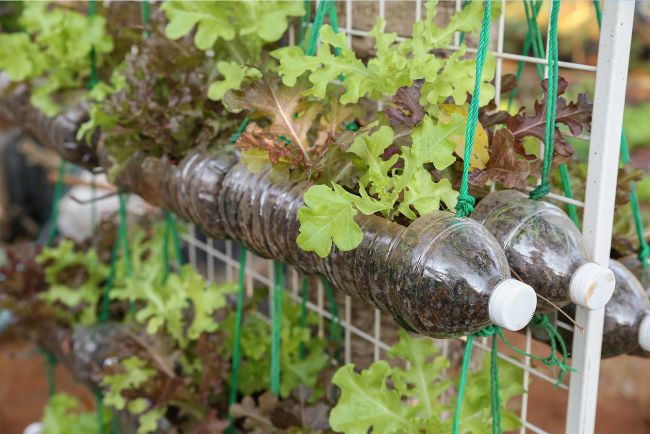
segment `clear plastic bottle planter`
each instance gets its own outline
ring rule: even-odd
[[[217,152],[198,152],[187,157],[176,166],[154,158],[136,157],[130,161],[119,181],[123,187],[142,196],[153,204],[171,209],[179,215],[200,225],[211,237],[236,239],[263,257],[273,258],[293,265],[305,272],[325,275],[336,287],[351,296],[357,297],[390,314],[405,328],[426,335],[439,338],[464,335],[475,332],[492,323],[510,330],[522,329],[530,320],[536,307],[536,296],[531,287],[511,278],[506,258],[495,239],[478,223],[469,219],[461,219],[448,212],[436,212],[418,219],[408,227],[374,216],[358,216],[357,221],[364,233],[363,243],[353,251],[345,252],[336,249],[325,259],[300,249],[295,241],[299,232],[298,210],[303,204],[302,197],[311,184],[304,182],[272,182],[269,172],[251,173],[238,159],[236,152],[221,151]]]
[[[620,259],[620,262],[625,266],[636,276],[643,287],[649,298],[650,296],[650,267],[644,267],[643,265],[636,255],[630,255]]]
[[[609,358],[624,354],[630,354],[645,357],[650,357],[650,302],[639,281],[633,273],[619,261],[610,259],[609,266],[615,276],[616,286],[612,297],[605,307],[601,358]],[[564,329],[559,330],[570,349],[572,341],[572,334]],[[575,317],[575,305],[570,305],[563,308],[570,316]]]
[[[603,332],[602,357],[610,357],[625,353],[629,354],[650,351],[650,302],[642,285],[633,273],[619,261],[611,259],[608,266],[614,273],[616,280],[616,288],[612,297],[605,307],[605,318]]]
[[[581,306],[592,309],[600,309],[608,302],[614,289],[614,275],[609,269],[590,261],[589,256],[582,242],[582,236],[568,216],[558,207],[547,202],[531,200],[523,193],[513,190],[504,190],[491,193],[481,200],[471,217],[483,224],[497,239],[505,252],[510,265],[518,277],[531,286],[542,296],[557,305],[564,306],[572,302]],[[540,302],[539,311],[551,311],[552,307],[544,302]]]
[[[11,92],[7,92],[11,82],[5,74],[0,73],[0,94],[4,94],[0,99],[0,117],[4,118],[13,124],[19,126],[28,132],[40,143],[56,150],[67,160],[74,163],[91,169],[99,164],[94,148],[83,141],[77,141],[75,136],[80,125],[89,117],[83,105],[51,117],[45,114],[30,103],[30,96],[29,89],[24,85],[19,85]]]
[[[310,183],[272,183],[268,173],[253,174],[240,164],[236,152],[198,152],[190,155],[177,165],[137,154],[127,163],[118,182],[122,188],[140,195],[153,205],[169,209],[186,219],[198,224],[212,237],[235,239],[262,256],[277,259],[296,266],[304,272],[323,274],[339,289],[352,296],[360,298],[393,316],[404,327],[432,337],[458,336],[475,332],[492,323],[510,330],[520,330],[530,321],[536,307],[536,297],[531,287],[511,278],[507,260],[495,239],[480,225],[468,219],[459,219],[447,212],[438,212],[420,219],[407,228],[376,216],[358,216],[357,221],[364,231],[364,242],[352,252],[335,251],[326,259],[300,249],[295,241],[299,231],[298,210],[303,204],[302,198]],[[23,90],[0,100],[0,113],[29,129],[46,145],[56,149],[71,161],[89,167],[98,159],[106,168],[110,163],[95,155],[93,148],[73,140],[83,117],[83,109],[50,119],[29,105],[27,93]]]

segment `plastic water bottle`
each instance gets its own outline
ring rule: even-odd
[[[650,352],[650,301],[641,283],[631,271],[617,260],[610,260],[610,267],[616,278],[616,288],[612,297],[605,307],[605,316],[603,332],[602,357],[610,357],[625,353],[631,354],[635,353]]]
[[[624,265],[636,276],[643,287],[649,298],[650,296],[650,266],[644,267],[643,265],[636,255],[630,255],[620,259],[620,262]]]
[[[571,220],[560,208],[547,202],[531,200],[523,193],[513,190],[504,190],[491,193],[481,200],[471,217],[482,223],[497,239],[505,252],[514,275],[533,287],[537,293],[560,307],[572,303],[591,309],[600,309],[608,302],[614,289],[614,275],[608,268],[592,262],[583,244],[582,236]],[[540,302],[539,311],[551,311],[552,307],[544,302]]]
[[[606,358],[614,357],[623,354],[632,354],[650,357],[650,302],[641,284],[634,274],[619,261],[610,259],[609,267],[615,276],[616,282],[614,293],[605,307],[601,357]],[[559,330],[570,347],[573,335],[563,329]],[[563,309],[571,316],[575,318],[575,305],[569,305]]]

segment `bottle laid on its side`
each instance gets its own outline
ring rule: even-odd
[[[620,262],[624,265],[637,277],[644,289],[649,298],[650,296],[650,265],[644,267],[644,266],[636,255],[629,255],[620,259]]]
[[[608,268],[592,262],[583,244],[582,236],[569,217],[558,207],[547,202],[529,199],[527,195],[514,190],[504,190],[490,193],[480,201],[471,217],[484,225],[495,237],[503,248],[515,276],[532,286],[537,293],[560,307],[573,303],[591,309],[600,309],[608,302],[614,289],[614,275]],[[547,303],[540,301],[538,311],[549,312],[553,308]]]
[[[619,261],[610,259],[609,266],[615,276],[616,286],[612,297],[605,307],[601,356],[603,358],[609,358],[624,354],[631,354],[650,358],[650,302],[641,284],[634,274]],[[559,329],[569,348],[572,343],[572,333],[564,329]],[[575,317],[575,305],[568,305],[564,309],[570,316]]]
[[[300,226],[297,216],[310,182],[274,181],[268,172],[252,173],[241,163],[237,163],[232,154],[207,152],[188,157],[172,170],[166,170],[161,196],[174,211],[199,223],[209,235],[237,240],[261,256],[279,260],[297,267],[303,272],[325,275],[334,286],[348,294],[357,297],[390,314],[404,327],[425,335],[439,338],[466,335],[477,331],[493,323],[510,330],[522,329],[529,322],[536,308],[536,295],[530,286],[512,278],[506,258],[499,244],[485,228],[474,220],[456,217],[450,212],[440,211],[421,217],[407,227],[380,217],[360,215],[356,218],[364,234],[362,244],[352,251],[342,252],[335,248],[326,259],[300,249],[296,242]]]

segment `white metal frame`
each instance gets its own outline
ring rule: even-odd
[[[634,6],[634,2],[629,0],[605,0],[603,12],[603,23],[599,48],[598,66],[559,61],[559,68],[596,73],[596,84],[586,196],[585,202],[569,199],[560,194],[552,193],[548,197],[584,208],[583,232],[586,244],[595,261],[604,264],[608,262],[611,237],[621,128]],[[566,425],[566,434],[585,434],[594,432],[603,318],[603,311],[590,311],[578,309],[577,322],[585,327],[585,334],[575,334],[572,363],[576,372],[571,374],[569,385],[561,384],[556,393],[569,392]],[[344,363],[355,362],[352,357],[352,339],[361,339],[372,345],[372,360],[379,360],[390,346],[382,340],[382,314],[375,310],[372,330],[365,330],[356,325],[351,311],[360,303],[346,296],[341,318],[344,331]],[[203,241],[193,230],[182,238],[188,243],[190,262],[199,266],[198,254],[206,255],[207,263],[203,268],[207,278],[214,281],[216,265],[225,266],[225,279],[236,279],[239,262],[233,254],[233,243],[227,240],[221,248],[217,248],[212,240]],[[506,27],[506,7],[521,7],[521,2],[502,2],[502,12],[498,22],[492,23],[497,30],[495,51],[497,99],[499,98],[500,78],[504,60],[523,61],[532,64],[547,64],[547,60],[503,52]],[[543,367],[533,367],[530,358],[499,353],[500,358],[525,370],[523,384],[527,391],[532,376],[543,381],[555,383],[554,375]],[[267,266],[255,267],[249,259],[245,272],[248,297],[252,295],[254,283],[271,288],[273,283],[271,261]],[[307,303],[308,308],[320,316],[319,333],[324,334],[324,322],[332,319],[324,299],[322,285],[317,285],[315,299]],[[368,30],[354,28],[353,0],[344,0],[345,25],[340,29],[347,34],[350,45],[353,37],[368,37]],[[532,433],[544,434],[548,431],[528,420],[529,393],[521,397],[520,419],[524,422],[519,434]],[[295,270],[290,270],[290,278],[287,284],[291,298],[296,302],[300,302],[299,275]],[[409,1],[415,6],[414,20],[422,19],[423,0]],[[484,338],[473,341],[477,349],[491,351]],[[378,0],[378,16],[385,16],[386,0]],[[526,332],[525,352],[530,352],[532,345],[531,331]],[[559,322],[560,327],[573,331],[572,326]],[[459,40],[457,36],[451,49],[457,49]],[[461,8],[463,0],[455,0],[457,9]],[[294,43],[294,32],[290,31],[289,42]],[[443,354],[450,350],[444,341]]]
[[[583,225],[583,239],[595,262],[606,265],[609,261],[620,145],[628,68],[635,3],[629,0],[619,1],[608,0],[604,5],[602,27],[600,38],[590,145]],[[578,307],[576,320],[585,327],[585,334],[576,333],[573,345],[573,367],[576,371],[571,380],[566,429],[566,433],[594,433],[604,310],[591,311]]]

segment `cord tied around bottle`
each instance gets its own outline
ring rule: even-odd
[[[544,184],[539,184],[536,188],[529,193],[529,197],[534,200],[540,200],[550,193],[551,189],[550,185],[546,183],[542,183]]]
[[[468,194],[459,194],[455,208],[457,215],[462,217],[469,216],[474,210],[474,206],[476,202],[474,197]]]

